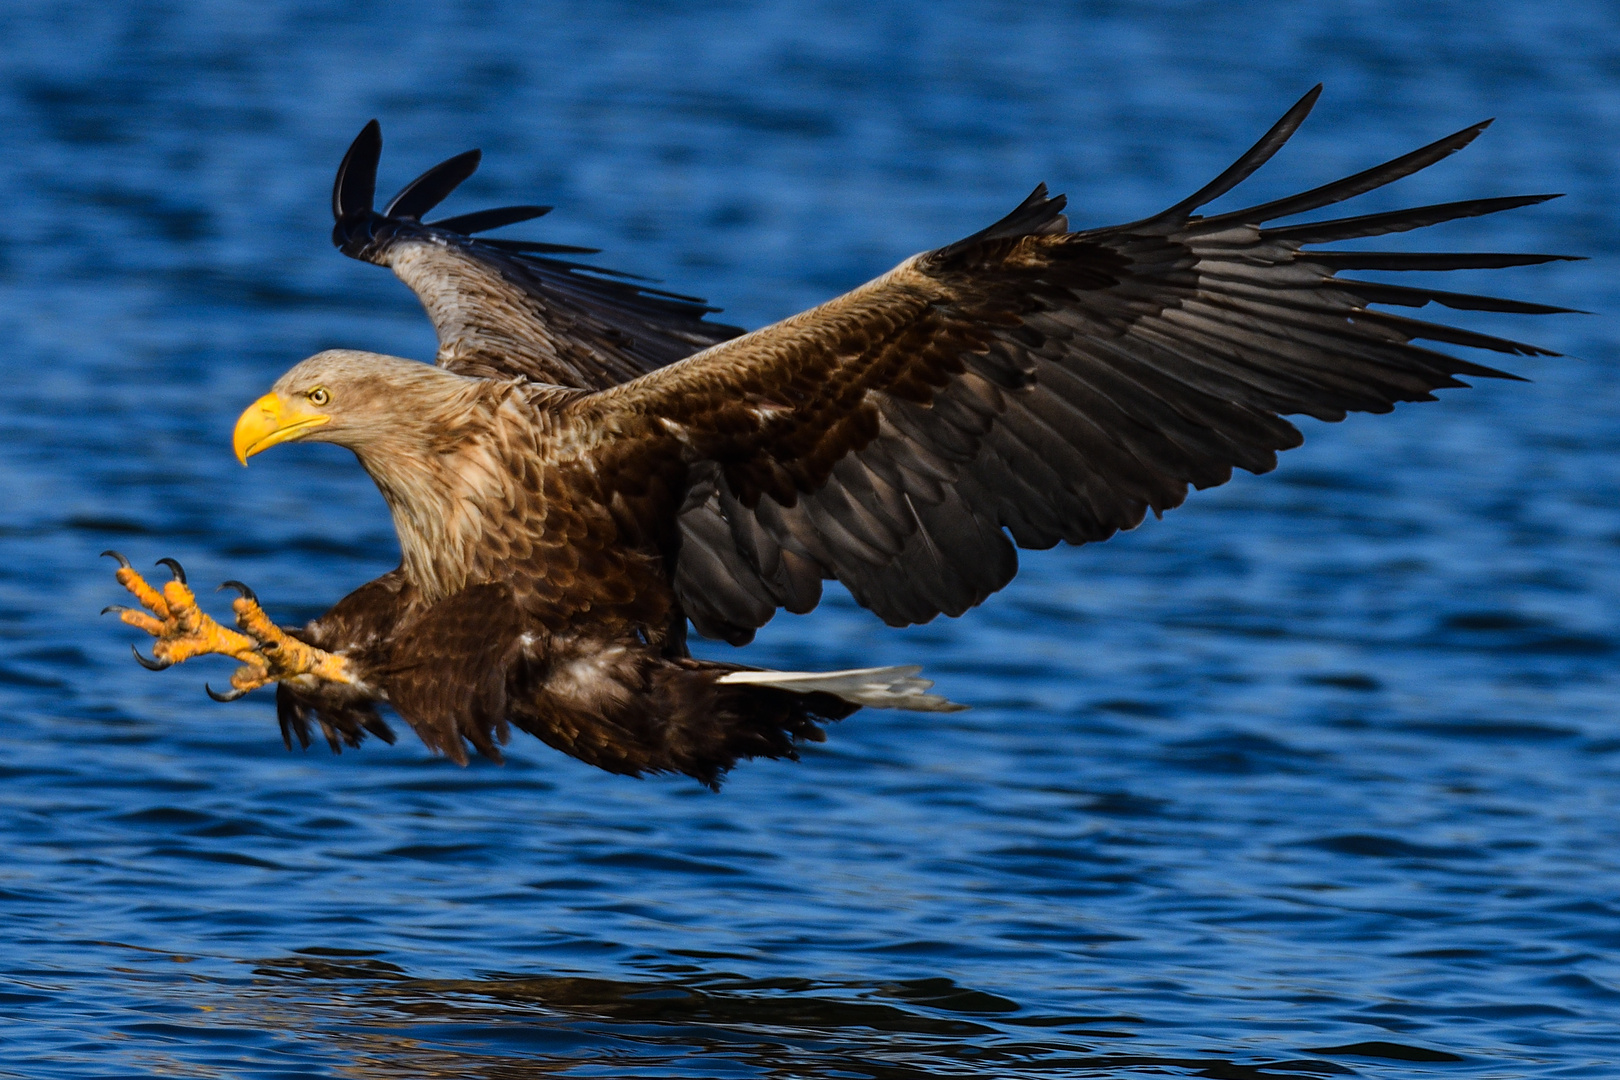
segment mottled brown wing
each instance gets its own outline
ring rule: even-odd
[[[544,215],[550,207],[520,206],[491,209],[426,223],[420,220],[478,167],[479,151],[470,151],[436,165],[404,188],[380,213],[373,209],[376,172],[381,150],[380,127],[372,120],[354,141],[340,166],[334,186],[334,244],[351,257],[389,267],[418,295],[439,336],[438,364],[460,373],[483,377],[521,376],[540,382],[591,390],[630,380],[744,331],[705,320],[711,308],[700,299],[651,288],[633,276],[557,257],[593,253],[597,249],[524,241],[478,239],[472,235]]]
[[[1485,199],[1302,225],[1267,227],[1267,222],[1334,204],[1420,170],[1469,143],[1482,124],[1365,172],[1281,201],[1202,219],[1192,212],[1235,186],[1275,153],[1308,113],[1320,88],[1307,95],[1247,154],[1208,186],[1158,216],[1125,226],[1074,233],[1042,187],[1003,221],[961,242],[918,256],[850,294],[624,385],[578,400],[577,419],[594,434],[602,480],[630,493],[671,479],[670,461],[686,465],[678,520],[682,547],[673,575],[677,594],[700,633],[741,643],[779,607],[802,612],[817,604],[822,579],[837,578],[863,604],[896,626],[961,613],[1007,583],[1016,571],[1014,544],[1030,548],[1100,540],[1182,502],[1189,490],[1225,483],[1235,466],[1259,473],[1275,467],[1275,452],[1302,442],[1286,413],[1339,421],[1350,411],[1387,412],[1398,401],[1431,400],[1434,388],[1464,385],[1455,375],[1512,377],[1412,343],[1424,339],[1525,355],[1554,355],[1533,346],[1369,309],[1371,303],[1519,312],[1557,311],[1547,306],[1339,278],[1335,271],[1499,267],[1549,261],[1544,255],[1305,252],[1301,245],[1389,233],[1541,201],[1549,196]]]

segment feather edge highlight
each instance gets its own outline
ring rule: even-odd
[[[969,707],[927,692],[934,684],[931,680],[919,677],[921,665],[901,665],[826,672],[734,671],[720,677],[718,683],[766,686],[795,693],[829,693],[849,703],[874,708],[894,708],[912,711],[939,712],[963,711]]]

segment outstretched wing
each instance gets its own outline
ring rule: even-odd
[[[1309,252],[1302,245],[1380,235],[1544,201],[1552,195],[1483,199],[1299,225],[1265,224],[1348,199],[1425,168],[1466,145],[1485,127],[1479,124],[1373,169],[1286,199],[1211,217],[1193,215],[1267,161],[1305,119],[1320,87],[1293,107],[1249,152],[1205,188],[1157,216],[1124,226],[1073,233],[1044,185],[1003,221],[957,243],[908,259],[893,271],[831,302],[621,386],[580,398],[572,408],[596,441],[592,454],[604,482],[634,493],[661,479],[684,486],[678,517],[681,547],[674,573],[677,594],[700,633],[741,644],[780,607],[805,612],[817,603],[823,578],[837,578],[863,604],[895,626],[961,613],[1006,584],[1017,570],[1013,542],[1028,549],[1101,540],[1183,502],[1188,490],[1224,483],[1235,466],[1258,473],[1275,467],[1275,453],[1303,441],[1286,413],[1340,421],[1348,411],[1388,412],[1397,401],[1431,400],[1435,388],[1465,385],[1454,376],[1514,377],[1413,343],[1422,339],[1523,355],[1555,355],[1534,346],[1368,308],[1370,303],[1538,313],[1564,308],[1340,278],[1337,271],[1502,267],[1550,261],[1553,255]]]
[[[700,299],[648,287],[637,277],[558,257],[594,253],[596,249],[529,241],[476,239],[474,235],[544,215],[551,207],[517,206],[490,209],[425,223],[420,220],[478,168],[480,151],[469,151],[434,166],[411,182],[378,213],[372,206],[382,138],[375,119],[363,129],[344,156],[333,187],[334,245],[351,257],[389,267],[418,295],[439,336],[438,364],[460,373],[485,377],[523,376],[535,381],[584,389],[602,388],[626,381],[744,332],[740,329],[704,320],[714,310]]]

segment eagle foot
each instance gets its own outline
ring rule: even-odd
[[[257,656],[268,668],[267,676],[258,685],[273,681],[290,680],[349,683],[344,657],[317,648],[287,633],[269,619],[252,590],[239,581],[226,581],[219,589],[232,588],[240,594],[232,604],[239,630],[255,642]],[[241,690],[243,685],[233,675],[233,686]]]
[[[161,670],[201,655],[223,655],[241,663],[230,679],[232,690],[222,694],[207,688],[210,697],[224,701],[234,700],[253,690],[280,680],[349,682],[343,658],[310,646],[287,634],[268,619],[252,590],[238,582],[228,582],[220,588],[232,587],[242,594],[233,603],[238,630],[226,628],[200,609],[179,563],[172,559],[159,560],[174,576],[159,589],[149,584],[119,552],[104,552],[120,563],[114,577],[137,599],[144,611],[113,604],[102,613],[117,612],[122,622],[140,629],[157,639],[150,660],[134,648],[136,660],[150,670]]]

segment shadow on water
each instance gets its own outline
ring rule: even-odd
[[[813,1076],[907,1080],[935,1076],[1034,1076],[1189,1075],[1222,1080],[1357,1075],[1356,1062],[1453,1063],[1465,1059],[1444,1050],[1380,1040],[1303,1050],[1299,1058],[1196,1056],[1131,1052],[1117,1044],[1140,1038],[1152,1023],[1133,1015],[1059,1015],[1030,1012],[1012,1000],[937,977],[873,983],[788,978],[758,979],[697,969],[644,980],[492,972],[475,979],[420,979],[369,951],[320,948],[258,962],[253,988],[225,1007],[256,1014],[248,1022],[322,1033],[350,1063],[348,1075],[504,1078],[547,1074],[642,1075]]]

